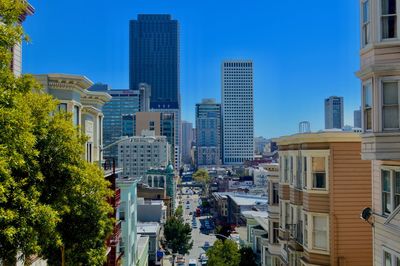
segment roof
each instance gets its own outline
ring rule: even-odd
[[[249,206],[254,205],[265,205],[269,202],[268,201],[267,197],[263,197],[259,196],[244,194],[231,193],[231,194],[226,195],[234,201],[236,205],[242,206],[245,205]]]
[[[150,233],[158,234],[160,226],[159,223],[154,222],[140,223],[141,222],[137,223],[137,234],[152,234]]]
[[[247,218],[253,218],[257,217],[268,218],[268,213],[264,211],[242,211],[241,214]]]

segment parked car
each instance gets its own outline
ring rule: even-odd
[[[185,259],[182,255],[178,255],[176,258],[176,261],[175,261],[178,266],[185,266]]]
[[[195,259],[189,259],[189,263],[188,266],[197,266],[197,260]]]

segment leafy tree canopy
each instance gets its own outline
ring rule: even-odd
[[[208,260],[207,265],[210,266],[239,266],[240,260],[240,255],[237,244],[231,240],[227,240],[223,241],[218,239],[211,248],[207,250],[206,255],[207,253]]]
[[[257,264],[255,255],[251,247],[247,246],[240,248],[239,252],[240,254],[240,261],[239,266],[256,266]]]
[[[105,240],[112,230],[112,221],[109,217],[111,208],[105,199],[113,194],[108,188],[109,183],[105,181],[102,171],[95,165],[90,164],[83,160],[83,145],[86,140],[73,125],[71,115],[64,113],[54,113],[57,102],[41,91],[40,87],[30,75],[15,77],[10,68],[12,56],[11,49],[25,37],[18,20],[26,10],[26,2],[22,0],[0,0],[0,207],[0,257],[4,265],[15,265],[18,253],[22,253],[22,259],[27,258],[31,255],[39,255],[47,259],[50,265],[59,265],[61,261],[61,247],[65,248],[66,265],[102,265],[105,259]]]

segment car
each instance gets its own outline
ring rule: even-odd
[[[187,204],[186,209],[190,209],[190,206],[188,205]]]
[[[189,259],[189,263],[188,266],[197,266],[197,260],[195,259]]]
[[[201,264],[202,265],[206,265],[208,260],[208,258],[206,254],[207,253],[201,253],[199,257],[199,261]]]
[[[190,202],[188,201],[186,201],[186,204],[190,204]]]
[[[210,243],[207,241],[205,241],[204,246],[205,247],[210,247]]]
[[[192,215],[193,213],[194,212],[189,212],[189,215]]]
[[[192,227],[192,228],[197,229],[197,227],[198,229],[197,224],[193,224]]]

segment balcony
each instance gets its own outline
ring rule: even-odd
[[[289,231],[283,228],[279,228],[278,240],[279,239],[281,241],[289,241],[289,237],[290,235]]]
[[[114,228],[113,233],[111,237],[110,242],[111,246],[116,246],[118,244],[122,229],[121,228],[121,221],[119,221],[115,224]]]
[[[366,133],[362,134],[362,140],[361,151],[363,160],[400,160],[400,132],[396,131],[397,132],[384,132]]]
[[[115,191],[114,206],[112,207],[118,207],[120,205],[121,201],[121,192],[120,188],[117,188]]]

